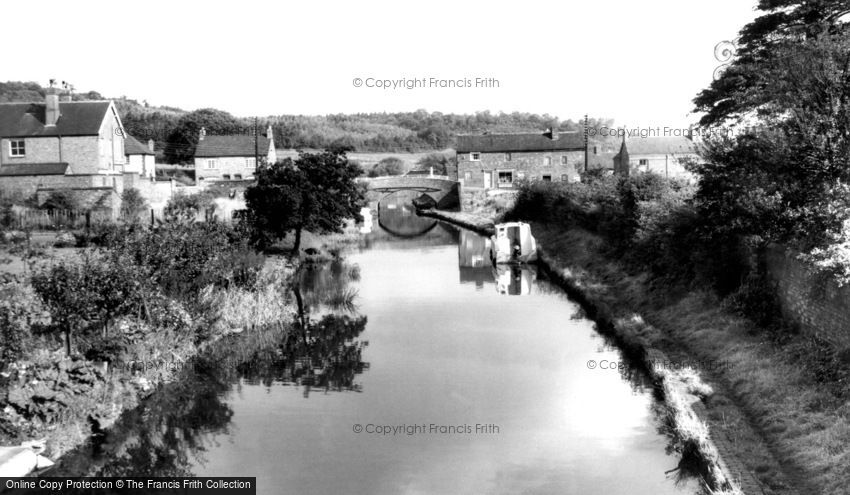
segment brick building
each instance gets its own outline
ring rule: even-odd
[[[511,188],[517,180],[579,181],[579,174],[585,168],[585,143],[582,133],[560,133],[556,130],[548,130],[541,133],[526,133],[463,135],[457,137],[457,151],[458,177],[463,186],[488,189],[495,188]]]
[[[230,180],[242,180],[253,179],[257,164],[257,154],[261,162],[272,163],[276,162],[276,153],[271,126],[269,125],[266,136],[257,136],[256,142],[254,135],[222,135],[218,136],[206,135],[206,131],[202,127],[194,157],[196,179],[199,185],[205,181]]]
[[[614,167],[615,173],[626,175],[637,173],[653,172],[668,178],[678,178],[693,180],[695,176],[686,170],[685,165],[689,160],[700,160],[695,142],[690,139],[683,137],[649,137],[643,138],[624,139],[619,152],[614,158]]]
[[[120,194],[123,187],[122,173],[126,160],[124,144],[124,130],[114,104],[110,101],[71,101],[70,94],[60,95],[58,88],[48,88],[44,102],[28,103],[0,103],[0,192],[9,195],[43,198],[42,192],[61,189],[75,191],[74,196],[92,196],[86,202],[104,208],[114,208],[113,202],[102,199]]]

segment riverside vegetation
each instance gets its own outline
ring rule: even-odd
[[[769,491],[779,493],[846,493],[850,469],[845,461],[850,455],[850,393],[847,386],[850,373],[845,355],[816,338],[802,335],[782,320],[773,287],[767,284],[756,246],[744,236],[716,235],[704,209],[705,182],[698,187],[649,174],[629,177],[587,175],[582,183],[524,183],[507,218],[533,221],[535,235],[555,266],[566,269],[572,285],[587,299],[611,309],[603,318],[612,322],[641,322],[624,333],[642,346],[660,349],[677,359],[719,364],[697,371],[714,386],[716,392],[702,399],[708,410],[708,425],[693,422],[688,435],[698,438],[707,425],[713,436],[723,435],[736,455]]]
[[[11,245],[6,250],[26,258],[28,268],[18,275],[3,275],[0,286],[0,443],[7,445],[35,438],[47,439],[47,456],[56,457],[109,428],[124,411],[134,408],[160,385],[178,379],[195,356],[213,349],[216,342],[226,335],[272,328],[285,334],[293,322],[304,322],[303,298],[295,288],[303,276],[302,265],[337,260],[341,245],[351,236],[345,229],[363,198],[353,179],[362,173],[356,165],[348,166],[343,152],[328,152],[315,155],[305,154],[265,168],[274,176],[286,175],[302,189],[298,198],[287,200],[287,215],[273,217],[291,227],[260,231],[274,225],[256,221],[269,218],[267,212],[252,208],[242,221],[232,225],[219,222],[209,212],[209,195],[176,196],[164,210],[164,220],[152,228],[134,220],[132,213],[139,209],[139,198],[126,194],[126,220],[69,236],[77,247],[59,259],[48,259],[43,250],[28,245],[26,236],[4,235]],[[249,195],[271,204],[282,204],[279,195],[291,193],[263,178]],[[289,258],[268,257],[258,246],[271,250],[293,249]],[[330,295],[328,300],[351,304],[352,293]],[[307,256],[300,250],[302,228],[312,245]],[[349,174],[321,173],[344,164]],[[297,230],[295,245],[287,244],[289,228]],[[310,170],[311,177],[298,174]]]

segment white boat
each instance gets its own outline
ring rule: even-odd
[[[537,247],[535,238],[532,236],[529,224],[522,222],[509,222],[495,225],[496,233],[491,237],[493,248],[491,252],[491,259],[496,264],[511,263],[515,264],[520,263],[529,263],[537,261]]]

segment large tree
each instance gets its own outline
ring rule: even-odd
[[[258,169],[256,184],[248,188],[245,194],[250,219],[256,240],[261,246],[285,237],[289,231],[294,232],[293,256],[300,251],[302,231],[307,230],[314,233],[341,232],[346,219],[355,218],[364,201],[364,188],[354,180],[362,174],[360,166],[348,160],[344,150],[331,150],[318,153],[300,153],[297,159],[287,158],[272,165]]]
[[[181,116],[177,122],[175,127],[169,136],[165,151],[166,159],[172,163],[183,163],[191,161],[198,142],[201,129],[204,128],[207,134],[214,135],[236,134],[249,132],[248,126],[227,112],[209,108],[194,111]]]
[[[741,30],[734,59],[711,85],[700,93],[694,101],[697,111],[705,113],[700,123],[705,126],[719,125],[728,119],[738,118],[772,103],[771,87],[776,80],[768,69],[787,55],[787,50],[809,40],[813,40],[825,35],[836,35],[846,31],[845,19],[850,11],[850,0],[760,0],[757,8],[764,13]]]

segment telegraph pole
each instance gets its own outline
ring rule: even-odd
[[[589,143],[588,134],[588,116],[586,113],[584,121],[584,144],[585,148],[584,152],[585,156],[584,164],[584,168],[585,174],[588,170],[588,162],[589,158],[588,155],[588,147]]]
[[[258,136],[258,117],[255,116],[254,121],[254,133],[255,155],[255,167],[259,167],[259,159]]]

